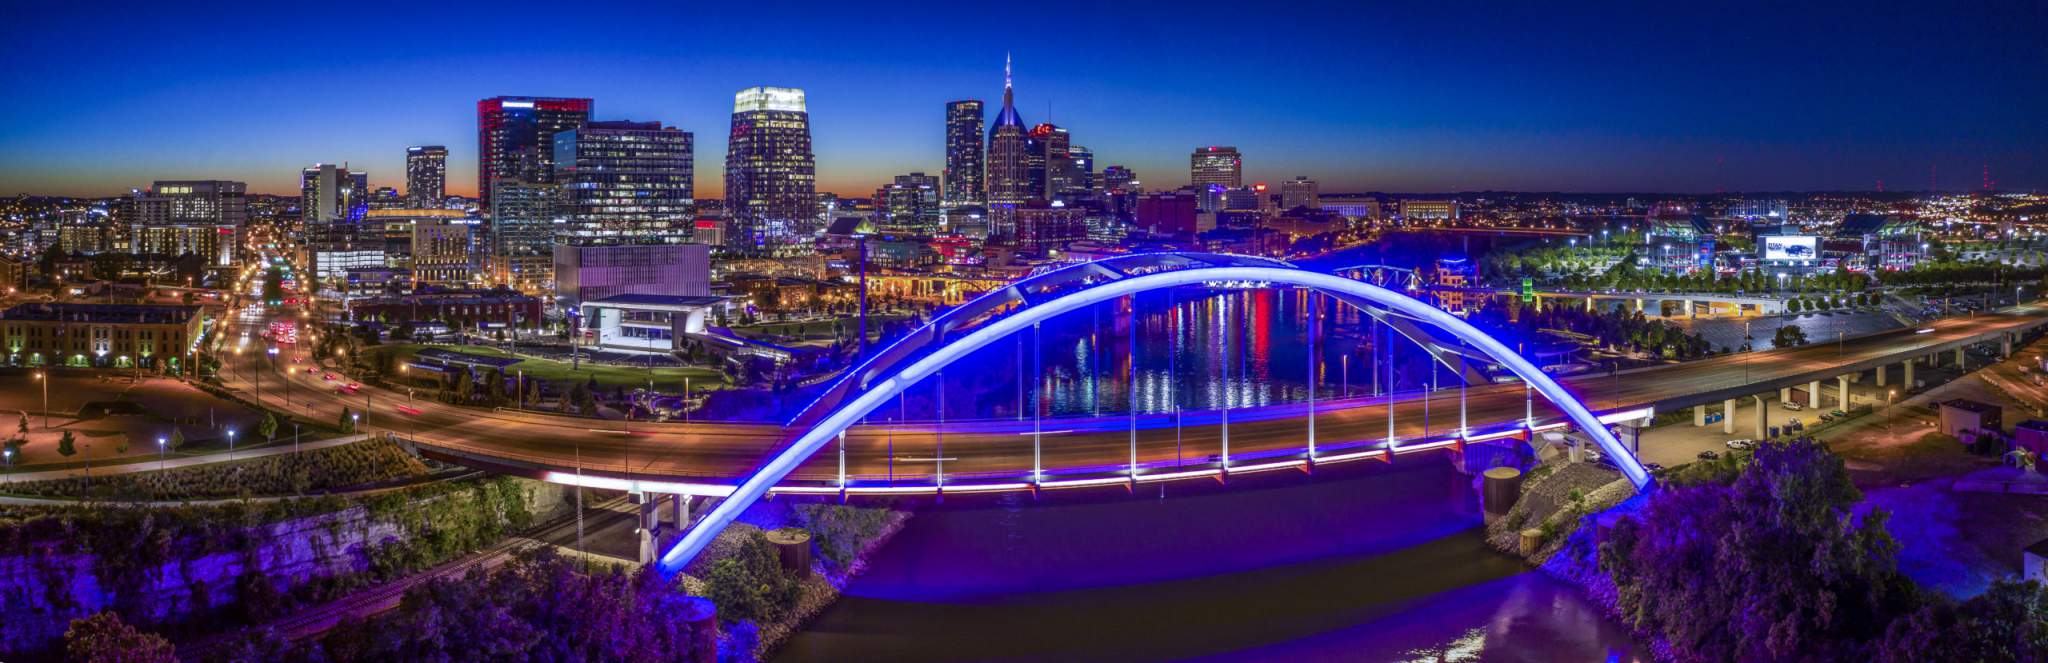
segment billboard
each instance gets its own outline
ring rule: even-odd
[[[1819,256],[1817,236],[1803,235],[1793,236],[1771,236],[1760,238],[1764,245],[1763,258],[1770,261],[1808,260],[1816,260]]]

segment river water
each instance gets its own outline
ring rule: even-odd
[[[1389,466],[1325,468],[1312,477],[1291,473],[1234,479],[1231,486],[1203,483],[1143,487],[1135,491],[994,495],[921,504],[907,528],[875,554],[868,572],[851,582],[845,596],[779,653],[782,661],[1115,660],[1591,661],[1644,659],[1640,647],[1569,587],[1483,545],[1470,479],[1453,471],[1441,456],[1423,455]]]

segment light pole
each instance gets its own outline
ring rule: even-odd
[[[166,457],[167,447],[167,439],[161,436],[157,440],[159,446],[160,456],[160,471],[167,469],[167,461]]]
[[[48,390],[49,380],[46,373],[38,371],[34,375],[35,379],[41,383],[43,399],[43,424],[42,428],[46,430],[49,428],[49,409]]]
[[[226,430],[229,443],[229,458],[232,460],[234,456],[234,448],[236,433],[236,431],[233,427]]]

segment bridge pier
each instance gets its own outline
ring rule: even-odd
[[[1884,365],[1880,365],[1875,368],[1875,385],[1881,387],[1886,386],[1886,377],[1887,367]]]
[[[657,535],[659,524],[657,496],[642,494],[638,506],[639,510],[637,531],[639,544],[638,562],[644,565],[653,563],[659,554]]]
[[[1733,398],[1724,399],[1723,408],[1723,428],[1724,434],[1734,434],[1735,418],[1737,400]]]
[[[1791,387],[1787,386],[1788,387],[1781,387],[1779,391],[1779,400],[1782,402],[1790,402],[1792,399],[1792,394]]]
[[[1954,359],[1955,367],[1960,371],[1967,370],[1965,348],[1963,347],[1958,347],[1954,349]]]
[[[1694,420],[1694,427],[1704,427],[1706,424],[1706,406],[1702,404],[1693,406]]]
[[[1768,425],[1767,401],[1765,394],[1758,394],[1753,396],[1756,403],[1755,413],[1753,418],[1755,430],[1755,438],[1760,441],[1767,439]]]
[[[1850,406],[1850,374],[1844,374],[1837,377],[1839,390],[1838,391],[1838,407],[1846,412]]]
[[[1904,387],[1911,390],[1915,384],[1915,370],[1914,366],[1915,362],[1909,358],[1904,364]]]
[[[2013,354],[2014,336],[2009,333],[2000,333],[2001,349],[2001,359],[2009,359]]]
[[[1820,392],[1820,380],[1814,380],[1809,382],[1808,388],[1808,405],[1810,409],[1819,410],[1822,406],[1822,400]]]

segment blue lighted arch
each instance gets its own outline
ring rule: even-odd
[[[976,305],[993,297],[1013,298],[1019,307],[954,340],[926,330],[945,325],[945,315],[911,335],[937,344],[929,353],[880,363],[887,374],[866,378],[860,374],[875,367],[878,358],[871,358],[841,382],[849,401],[823,397],[794,422],[803,433],[782,448],[660,558],[660,568],[669,574],[680,570],[744,510],[826,444],[874,410],[937,371],[983,347],[1059,315],[1137,293],[1216,282],[1247,282],[1290,285],[1325,291],[1348,301],[1361,300],[1444,329],[1496,360],[1541,393],[1602,448],[1640,492],[1653,488],[1652,478],[1612,433],[1574,395],[1504,344],[1444,310],[1379,286],[1264,259],[1194,254],[1167,254],[1190,262],[1159,269],[1105,269],[1097,263],[1087,263],[1036,276],[963,305],[961,309],[997,310]],[[1021,286],[1057,275],[1077,288],[1043,299],[1017,295]]]

